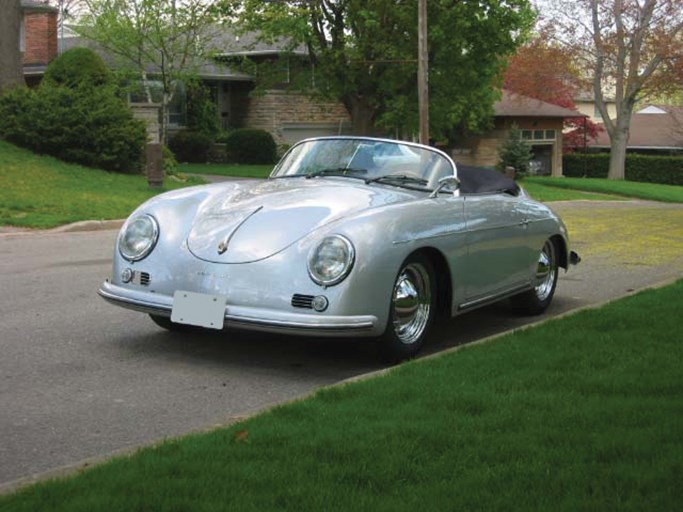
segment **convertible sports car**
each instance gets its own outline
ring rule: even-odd
[[[359,137],[326,137],[302,141],[291,148],[266,180],[237,181],[189,188],[163,194],[144,203],[129,217],[119,233],[114,256],[112,277],[103,283],[98,294],[117,305],[146,313],[160,326],[172,330],[235,327],[301,335],[374,338],[387,356],[395,361],[413,356],[422,347],[438,314],[454,316],[508,297],[515,308],[531,314],[543,313],[553,299],[560,267],[566,269],[580,258],[570,250],[565,224],[546,206],[531,199],[511,180],[496,171],[458,166],[444,153],[430,147],[398,141]]]

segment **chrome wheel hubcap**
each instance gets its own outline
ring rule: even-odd
[[[552,293],[556,277],[557,269],[554,244],[549,239],[545,244],[539,256],[536,277],[537,283],[535,289],[536,296],[541,301],[545,301]]]
[[[427,326],[431,308],[431,290],[429,276],[425,268],[417,263],[412,263],[403,268],[395,284],[392,300],[393,323],[395,335],[403,344],[413,344],[421,337]]]

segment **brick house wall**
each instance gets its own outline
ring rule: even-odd
[[[47,9],[24,7],[24,33],[23,62],[25,66],[44,66],[48,64],[56,57],[58,52],[57,41],[57,11],[52,9]]]
[[[271,133],[278,144],[290,144],[301,138],[299,134],[307,133],[324,134],[335,134],[340,131],[345,131],[350,123],[350,118],[344,106],[339,103],[315,100],[302,94],[277,90],[270,90],[262,95],[255,95],[245,99],[244,112],[244,125],[253,128],[263,129]]]

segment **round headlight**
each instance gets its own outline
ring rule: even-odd
[[[313,281],[320,285],[327,286],[332,286],[342,281],[349,273],[353,265],[355,257],[355,251],[351,242],[346,238],[340,235],[332,235],[324,238],[311,252],[308,259],[308,271]]]
[[[129,221],[119,237],[118,247],[121,254],[124,258],[130,261],[139,261],[146,257],[153,249],[158,239],[159,230],[157,221],[151,215],[139,215]]]

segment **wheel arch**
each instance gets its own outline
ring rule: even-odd
[[[412,252],[406,259],[419,254],[424,256],[429,259],[434,268],[437,285],[437,303],[436,307],[438,316],[444,318],[450,318],[452,298],[452,283],[450,267],[444,254],[439,250],[433,247],[422,247]]]
[[[558,234],[549,238],[554,245],[558,253],[558,266],[564,269],[568,269],[569,264],[568,257],[568,248],[567,243],[563,236]]]

